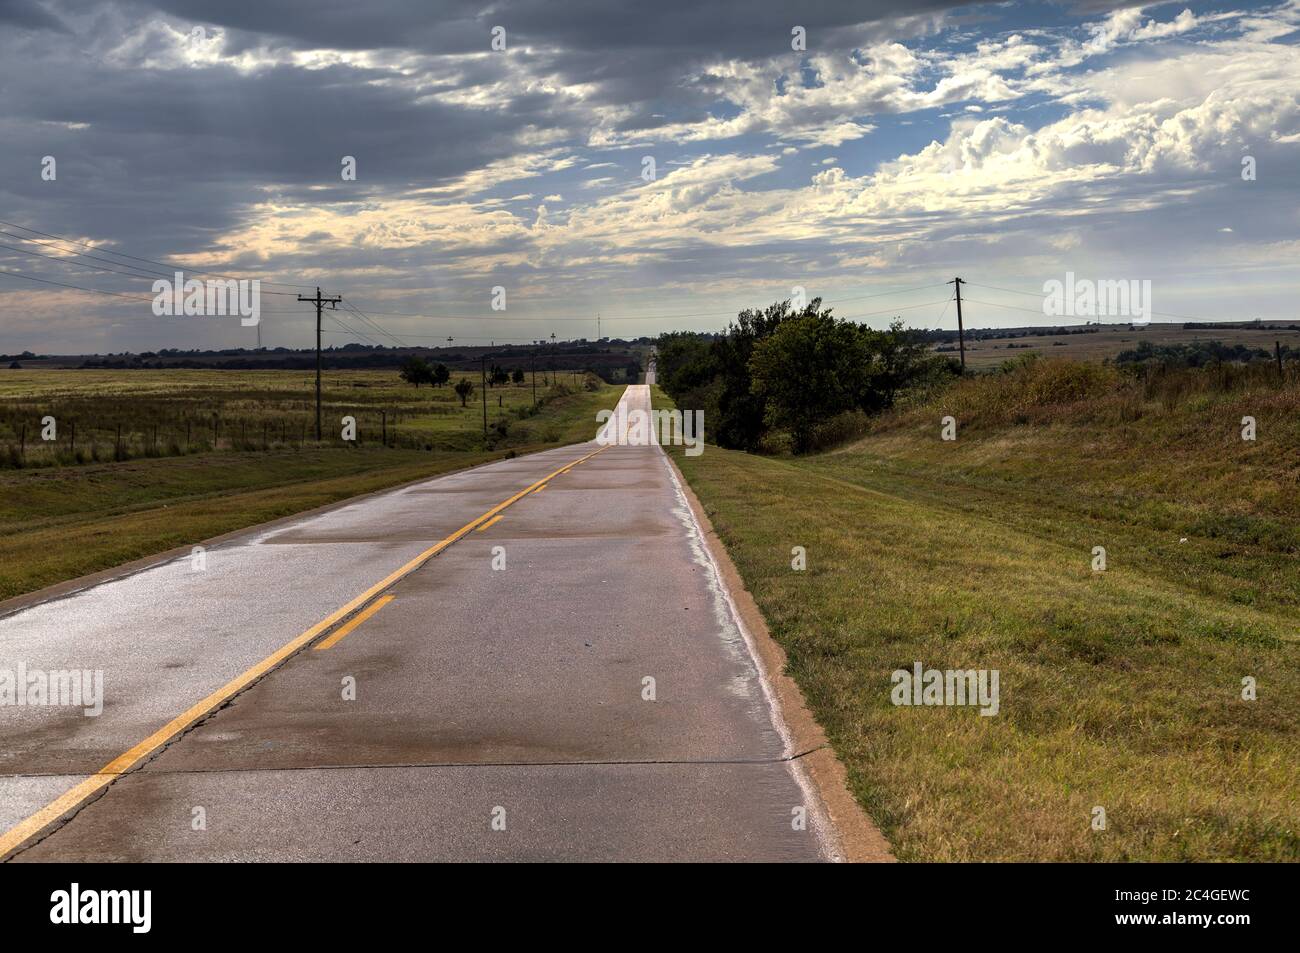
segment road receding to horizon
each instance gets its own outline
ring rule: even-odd
[[[446,475],[238,537],[209,550],[201,570],[187,557],[115,579],[0,618],[0,669],[103,671],[104,705],[98,718],[67,706],[0,707],[0,854],[20,861],[447,860],[823,860],[835,857],[834,839],[812,794],[675,475],[660,448],[591,442]],[[649,384],[626,389],[625,408],[649,408]]]

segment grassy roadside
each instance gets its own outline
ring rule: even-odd
[[[946,399],[963,424],[957,442],[940,442],[938,403],[897,414],[851,448],[799,460],[757,457],[710,447],[698,458],[675,455],[789,659],[789,669],[848,769],[853,791],[905,860],[1300,860],[1300,684],[1293,498],[1273,488],[1296,485],[1288,397],[1261,391],[1193,396],[1181,403],[1130,408],[1120,429],[1096,400],[1041,415],[1020,409],[1003,416],[977,413],[980,394],[955,393]],[[890,673],[918,661],[933,669],[999,669],[1001,713],[982,718],[975,708],[893,706]],[[1243,400],[1274,443],[1232,444]],[[1107,547],[1108,570],[1092,572],[1092,546]],[[808,570],[791,570],[793,546],[807,547]],[[1244,676],[1258,679],[1258,701],[1241,699]],[[1107,830],[1092,830],[1093,808],[1105,808]]]
[[[396,449],[376,446],[207,453],[58,467],[0,471],[0,600],[179,546],[369,492],[520,453],[593,439],[596,411],[613,405],[622,388],[607,387],[595,392],[579,392],[553,398],[538,413],[518,423],[496,450]]]

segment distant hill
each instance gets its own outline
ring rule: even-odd
[[[535,362],[538,369],[591,370],[610,382],[636,380],[642,366],[642,357],[651,347],[651,338],[633,340],[606,339],[596,342],[582,340],[535,346],[518,345],[429,347],[383,347],[354,343],[322,350],[322,367],[329,370],[398,368],[408,357],[415,356],[446,365],[453,371],[477,370],[484,355],[490,363],[527,369]],[[316,367],[315,349],[280,348],[201,350],[163,349],[155,352],[65,355],[37,355],[27,351],[17,355],[0,355],[0,366],[19,364],[22,368],[113,369],[308,370]]]

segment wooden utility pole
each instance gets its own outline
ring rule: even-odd
[[[535,351],[531,357],[531,373],[532,381],[533,403],[535,409],[537,405],[536,386],[536,354]]]
[[[486,351],[481,356],[481,379],[482,417],[483,435],[485,446],[487,441],[487,414],[486,391]]]
[[[960,287],[964,280],[959,277],[955,277],[950,283],[955,284],[956,294],[957,316],[959,335],[959,347],[960,351],[961,367],[964,372],[966,366],[964,344],[964,333]]]
[[[316,407],[316,441],[320,442],[322,438],[321,419],[321,335],[322,309],[324,304],[329,304],[332,310],[336,310],[337,303],[341,301],[341,296],[322,296],[321,291],[318,285],[315,297],[298,296],[297,301],[314,303],[316,310],[316,378],[315,385]]]
[[[1275,340],[1275,356],[1280,379],[1284,377],[1283,370],[1283,362],[1281,352],[1280,340]]]

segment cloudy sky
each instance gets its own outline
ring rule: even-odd
[[[956,4],[926,0],[607,2],[600,0],[500,0],[492,5],[425,1],[0,0],[0,221],[0,352],[98,352],[256,343],[237,318],[156,318],[150,309],[154,262],[263,281],[263,344],[307,346],[315,322],[295,300],[300,285],[343,294],[374,323],[349,312],[327,323],[329,344],[367,339],[416,343],[594,337],[599,312],[604,335],[637,336],[672,328],[718,330],[738,308],[789,297],[795,285],[824,298],[841,315],[881,326],[895,315],[918,327],[956,326],[947,279],[962,275],[968,327],[1048,323],[1035,296],[1054,277],[1151,280],[1156,318],[1300,318],[1294,301],[1300,245],[1300,2],[1120,6],[1112,3]],[[506,311],[491,310],[493,286],[506,288]],[[347,156],[355,159],[356,179],[342,178]]]

